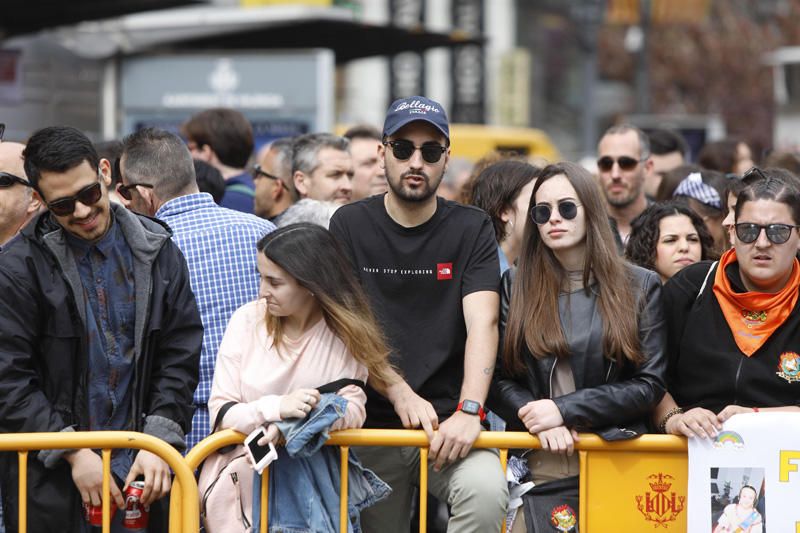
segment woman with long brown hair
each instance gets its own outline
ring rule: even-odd
[[[303,223],[284,227],[265,236],[258,244],[258,268],[261,275],[260,298],[240,308],[232,317],[220,346],[209,403],[212,421],[226,405],[219,427],[234,429],[247,435],[262,426],[267,434],[258,444],[277,443],[279,435],[277,424],[290,420],[305,420],[321,400],[319,388],[335,386],[337,395],[347,400],[342,416],[330,426],[330,430],[357,428],[364,424],[366,396],[362,387],[352,381],[385,383],[389,376],[388,349],[350,264],[334,237],[325,229],[315,224]],[[291,524],[310,519],[304,516],[289,516]],[[251,487],[240,486],[245,504]],[[269,524],[275,527],[286,524],[274,524],[272,511]],[[279,505],[285,517],[287,505]],[[349,384],[337,385],[341,380],[350,380]],[[250,509],[245,509],[243,515],[250,516]],[[285,457],[279,452],[279,462]],[[338,524],[338,515],[332,522]],[[329,502],[322,501],[318,508]]]
[[[577,507],[577,458],[571,457],[578,431],[591,431],[608,440],[631,438],[646,430],[646,416],[664,393],[665,332],[660,299],[661,283],[656,273],[625,263],[617,253],[600,191],[589,173],[577,164],[566,162],[546,166],[537,177],[529,208],[530,221],[526,224],[518,268],[504,274],[501,316],[502,347],[496,384],[497,408],[511,428],[523,428],[539,438],[543,449],[531,453],[526,460],[536,487],[526,496],[524,521],[528,531],[536,531],[553,518],[548,501],[570,501]],[[568,512],[561,508],[559,519],[566,519]],[[577,518],[577,510],[567,509]]]

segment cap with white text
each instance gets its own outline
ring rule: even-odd
[[[449,139],[449,128],[447,116],[442,105],[435,101],[421,96],[412,96],[395,100],[388,109],[384,124],[383,131],[383,136],[391,136],[407,124],[416,121],[423,121],[432,125]]]

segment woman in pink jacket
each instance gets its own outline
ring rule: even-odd
[[[374,318],[362,289],[356,280],[350,264],[333,236],[325,228],[307,223],[287,226],[265,236],[258,244],[258,267],[261,277],[259,299],[240,307],[231,318],[219,349],[209,403],[211,419],[215,420],[221,407],[230,402],[238,402],[225,412],[218,429],[230,428],[247,435],[260,426],[267,427],[267,437],[259,444],[277,440],[279,433],[273,422],[305,418],[321,398],[317,387],[342,379],[384,382],[390,379],[389,353],[382,333]],[[347,384],[336,393],[347,400],[346,412],[330,429],[335,430],[361,427],[364,423],[366,395],[361,387]]]

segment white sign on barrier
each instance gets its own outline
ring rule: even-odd
[[[714,440],[693,438],[689,440],[688,532],[739,533],[800,533],[800,413],[759,413],[735,415],[725,423],[723,429]]]

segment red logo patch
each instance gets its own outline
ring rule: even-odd
[[[453,277],[453,272],[452,263],[437,263],[437,280],[451,280]]]

